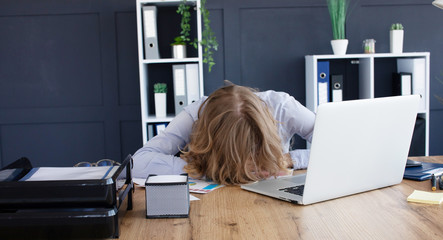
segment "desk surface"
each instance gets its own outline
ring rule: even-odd
[[[120,239],[218,239],[443,239],[443,204],[438,205],[410,203],[405,200],[414,190],[430,191],[430,181],[418,182],[404,179],[401,184],[341,198],[306,206],[295,205],[290,203],[243,190],[238,187],[223,187],[205,195],[195,194],[200,200],[191,202],[190,218],[174,219],[145,219],[145,203],[144,188],[136,187],[133,210],[127,212],[121,223],[121,234]],[[413,158],[414,160],[443,163],[443,156]]]

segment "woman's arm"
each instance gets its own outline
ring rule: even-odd
[[[279,122],[279,133],[282,139],[282,144],[285,151],[289,151],[289,143],[294,134],[298,135],[309,142],[311,143],[315,119],[315,114],[304,106],[293,97],[286,93],[282,92],[267,91],[260,95],[271,108],[272,108],[275,119]],[[306,168],[309,160],[309,150],[303,149],[298,149],[289,152],[293,162],[295,169]]]
[[[282,122],[283,128],[286,129],[287,137],[291,137],[295,134],[297,134],[309,142],[311,142],[314,128],[315,118],[315,114],[311,111],[305,107],[292,97],[291,97],[284,103],[283,109],[285,113]],[[308,149],[297,149],[289,152],[289,153],[293,162],[294,169],[303,169],[307,168],[309,160],[309,156],[310,152]]]
[[[286,93],[282,92],[277,92],[269,90],[271,91],[262,92],[258,93],[259,97],[262,98],[271,109],[272,112],[279,125],[279,133],[282,138],[282,141],[286,143],[292,138],[294,134],[298,135],[309,142],[310,142],[312,137],[315,118],[315,114],[304,106],[293,97]]]
[[[186,164],[186,162],[180,158],[175,156],[189,141],[194,121],[196,121],[198,117],[198,111],[201,105],[207,97],[202,97],[201,99],[189,105],[170,122],[166,129],[150,140],[140,149],[133,156],[134,161],[133,174],[134,177],[144,178],[151,174],[179,174],[183,173],[183,168]]]
[[[146,144],[135,153],[133,157],[134,161],[133,174],[134,177],[144,178],[151,174],[179,174],[183,172],[183,167],[186,163],[181,158],[174,156],[188,143],[194,121],[190,114],[185,111],[183,111],[175,117],[169,124],[166,129],[147,142]]]

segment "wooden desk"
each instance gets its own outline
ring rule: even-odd
[[[405,200],[415,189],[419,190],[430,191],[430,181],[417,182],[408,180],[404,180],[401,184],[381,189],[306,206],[300,206],[243,190],[238,187],[223,187],[205,195],[195,194],[200,200],[191,202],[190,217],[182,219],[145,219],[145,202],[144,189],[140,187],[136,188],[133,211],[128,211],[122,222],[120,239],[192,239],[196,240],[221,239],[443,239],[443,206],[426,204],[410,203]],[[430,162],[443,162],[443,156],[413,158],[416,160]]]

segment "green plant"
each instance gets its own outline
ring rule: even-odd
[[[209,12],[206,7],[206,0],[201,0],[201,5],[200,10],[202,15],[203,27],[202,36],[202,40],[199,42],[203,49],[203,62],[207,64],[208,64],[208,70],[210,73],[212,68],[215,64],[213,57],[213,51],[217,51],[218,49],[218,43],[216,39],[215,35],[210,26],[209,13]],[[197,46],[198,41],[196,38],[193,43],[194,47],[198,49],[198,44]]]
[[[201,0],[200,13],[201,11],[203,25],[202,40],[194,39],[191,43],[190,40],[189,35],[191,27],[190,24],[190,16],[191,18],[190,10],[190,6],[186,4],[186,0],[182,0],[178,7],[177,12],[182,16],[181,21],[181,30],[180,35],[174,38],[174,42],[170,45],[184,45],[188,43],[188,42],[192,45],[198,50],[198,44],[202,45],[203,51],[203,63],[208,64],[208,71],[211,72],[212,68],[215,64],[213,56],[213,52],[218,50],[218,44],[215,35],[210,26],[209,13],[206,7],[206,0]]]
[[[180,22],[181,30],[180,35],[174,38],[174,42],[170,45],[186,45],[186,43],[190,41],[189,37],[191,28],[190,24],[190,20],[191,16],[189,9],[190,9],[190,6],[186,4],[186,0],[183,0],[179,5],[177,10],[176,12],[182,16],[181,19],[181,24]]]
[[[165,83],[158,83],[154,84],[154,93],[167,93],[167,84]]]
[[[327,0],[328,8],[332,25],[333,37],[334,40],[339,39],[344,39],[346,38],[345,31],[346,15],[349,3],[348,0]]]
[[[404,29],[401,23],[395,23],[391,25],[391,30],[403,30]]]
[[[174,38],[174,42],[170,44],[171,46],[178,45],[186,45],[186,42],[187,41],[183,40],[182,36],[178,36]]]

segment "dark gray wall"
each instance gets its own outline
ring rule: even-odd
[[[7,164],[22,156],[28,156],[36,166],[70,166],[79,161],[95,161],[101,158],[119,159],[139,148],[142,142],[140,120],[136,31],[135,0],[59,0],[0,0],[0,166]],[[215,55],[216,64],[211,73],[205,72],[205,94],[209,94],[222,84],[223,79],[264,90],[269,89],[285,91],[305,103],[305,86],[304,55],[331,54],[330,40],[332,36],[326,0],[209,0],[208,7],[211,13],[211,23],[220,44],[219,50]],[[432,1],[412,0],[355,0],[347,22],[348,53],[362,53],[361,42],[368,37],[376,39],[376,52],[389,52],[389,28],[391,23],[402,22],[405,28],[404,52],[431,51],[431,115],[430,154],[443,154],[443,150],[439,146],[443,139],[443,105],[436,98],[443,95],[443,44],[443,28],[439,25],[443,20],[443,11],[430,5]]]
[[[135,1],[103,0],[54,1],[50,0],[0,0],[0,164],[5,165],[23,156],[27,156],[35,166],[71,166],[80,161],[96,161],[102,158],[111,158],[119,160],[125,155],[134,152],[141,144],[140,110],[138,84],[137,51],[135,9]]]

